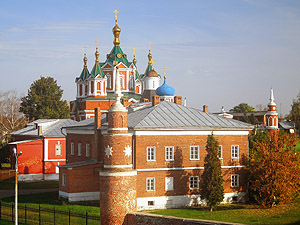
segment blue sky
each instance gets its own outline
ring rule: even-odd
[[[136,48],[137,65],[140,73],[145,71],[147,62],[148,42],[152,41],[152,54],[155,61],[154,67],[158,73],[163,74],[163,65],[167,64],[167,83],[175,88],[176,94],[187,98],[187,106],[201,108],[204,104],[209,105],[209,112],[218,112],[223,105],[226,111],[243,101],[255,107],[259,104],[266,105],[269,100],[269,91],[272,85],[279,113],[287,114],[300,89],[300,0],[210,0],[134,1],[96,1],[90,0],[82,1],[42,0],[0,0],[0,91],[17,90],[19,94],[26,95],[30,84],[41,76],[53,76],[64,91],[63,99],[74,100],[76,91],[74,79],[81,73],[83,65],[83,46],[87,46],[88,66],[91,71],[94,62],[95,40],[99,39],[100,60],[103,61],[113,46],[113,42],[114,10],[119,10],[118,23],[122,31],[120,37],[121,47],[131,61],[134,47]]]

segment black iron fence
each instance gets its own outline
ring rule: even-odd
[[[89,225],[100,224],[100,216],[93,215],[89,215],[88,212],[83,213],[75,212],[71,212],[71,210],[66,211],[58,210],[54,207],[52,208],[48,208],[39,206],[38,208],[30,207],[23,205],[18,205],[18,221],[23,224],[37,224],[42,225],[40,224],[59,225],[72,225],[70,224],[79,225],[85,225],[83,224]],[[8,203],[0,201],[0,220],[14,221],[15,217],[15,212],[14,203]]]

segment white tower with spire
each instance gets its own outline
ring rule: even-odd
[[[268,129],[270,131],[275,130],[273,131],[278,130],[278,115],[275,102],[273,101],[275,100],[274,97],[273,89],[271,87],[270,94],[270,101],[268,105],[268,111],[266,115],[266,129]]]

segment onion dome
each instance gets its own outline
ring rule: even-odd
[[[117,19],[117,15],[118,11],[116,10],[114,11],[115,15],[115,23],[116,23],[113,29],[112,30],[115,38],[113,43],[114,43],[115,46],[118,46],[120,43],[119,37],[121,30],[119,26],[118,27]]]
[[[156,94],[160,96],[174,96],[175,94],[175,89],[167,84],[166,82],[166,78],[165,76],[163,85],[156,89]]]
[[[153,69],[149,71],[147,75],[147,77],[158,77],[158,76],[157,72]]]
[[[99,63],[99,59],[98,44],[98,40],[96,40],[96,49],[95,56],[96,60],[95,58],[95,63],[93,68],[91,72],[91,76],[95,78],[97,75],[101,75],[99,76],[104,77],[104,74],[101,68],[101,64]]]
[[[86,47],[83,48],[85,48],[84,59],[83,57],[84,66],[82,71],[79,77],[75,79],[77,80],[75,81],[78,81],[80,79],[83,81],[87,78],[89,77],[89,72],[87,66],[87,62],[86,51]]]
[[[134,55],[133,64],[136,65],[137,61],[135,57],[136,57],[135,54],[135,48],[133,48],[134,52]]]

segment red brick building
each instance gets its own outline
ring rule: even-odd
[[[11,133],[12,142],[10,144],[10,149],[16,148],[18,152],[22,151],[22,155],[18,159],[18,168],[19,174],[18,179],[23,181],[32,180],[58,180],[58,172],[59,174],[58,166],[66,163],[66,138],[61,129],[62,127],[72,125],[78,122],[68,119],[40,119],[30,123],[24,128]],[[14,162],[14,157],[12,157],[12,162]]]

